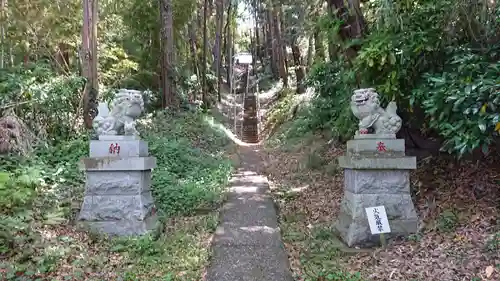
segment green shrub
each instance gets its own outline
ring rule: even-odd
[[[222,200],[223,189],[227,183],[231,169],[231,162],[222,156],[222,148],[228,143],[226,137],[210,128],[204,119],[205,115],[198,112],[185,112],[177,114],[169,114],[161,111],[154,119],[151,126],[144,130],[145,138],[148,142],[150,151],[157,159],[157,166],[153,173],[153,191],[157,206],[166,216],[193,214],[201,209],[211,208]]]
[[[334,63],[326,63],[316,64],[309,74],[306,84],[315,88],[316,94],[306,112],[305,115],[309,122],[309,127],[314,130],[331,130],[333,135],[343,140],[349,139],[353,134],[355,130],[357,122],[350,112],[349,101],[357,83],[355,73],[347,67],[344,61],[340,60]]]
[[[500,62],[489,62],[486,57],[473,53],[470,49],[450,50],[450,58],[446,61],[445,66],[442,70],[425,73],[419,86],[412,92],[411,103],[421,105],[428,119],[427,121],[430,127],[437,130],[444,139],[443,148],[450,152],[456,152],[460,155],[470,153],[477,148],[481,148],[486,153],[495,136],[499,136],[500,128]]]
[[[49,148],[40,148],[35,151],[35,155],[28,157],[15,157],[3,156],[0,160],[0,165],[6,172],[0,173],[0,254],[11,256],[12,260],[26,262],[36,249],[43,246],[37,233],[34,229],[36,225],[45,224],[58,224],[66,222],[71,216],[71,203],[75,200],[81,200],[83,193],[83,173],[78,170],[77,162],[80,158],[88,153],[88,140],[85,136],[70,141],[61,142]]]
[[[66,75],[58,75],[51,68],[49,64],[37,63],[0,70],[0,90],[3,94],[0,98],[0,103],[7,105],[11,105],[17,115],[21,117],[31,130],[35,131],[38,137],[54,142],[65,140],[75,134],[75,124],[76,116],[79,112],[80,94],[84,85],[84,78],[74,74]]]
[[[24,207],[28,206],[36,195],[35,188],[37,183],[35,179],[40,178],[37,176],[40,172],[36,170],[31,170],[29,174],[16,175],[4,172],[0,173],[0,209],[2,213],[10,213],[20,207]]]

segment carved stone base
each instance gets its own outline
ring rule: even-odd
[[[156,220],[154,202],[151,192],[151,171],[156,165],[156,159],[148,156],[148,148],[146,143],[131,136],[111,136],[98,140],[91,141],[90,152],[91,157],[82,159],[82,169],[86,171],[86,188],[85,195],[78,219],[80,225],[84,225],[98,231],[113,235],[120,235],[127,236],[144,234],[154,228]]]
[[[372,235],[365,216],[365,219],[356,219],[349,215],[341,212],[336,222],[335,227],[340,237],[348,247],[352,247],[357,246],[363,248],[373,247],[380,245],[380,239],[379,235]],[[418,218],[406,219],[408,220],[400,219],[389,219],[391,229],[391,233],[384,234],[386,239],[401,236],[405,236],[411,233],[417,232]]]
[[[344,195],[339,216],[336,223],[336,230],[344,242],[350,247],[354,246],[369,247],[380,243],[380,237],[371,233],[365,209],[369,207],[384,206],[387,214],[391,233],[386,233],[384,237],[406,236],[418,230],[418,218],[412,200],[410,192],[410,170],[416,168],[416,158],[404,156],[404,140],[392,139],[356,139],[348,142],[346,155],[339,158],[339,165],[344,168]],[[379,151],[381,144],[383,142],[383,151]]]
[[[158,220],[156,214],[148,216],[143,220],[124,220],[114,221],[110,220],[104,221],[79,221],[78,226],[91,229],[101,233],[105,233],[109,235],[124,236],[131,236],[142,235],[151,231],[154,229]]]

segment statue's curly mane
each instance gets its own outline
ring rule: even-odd
[[[118,93],[115,98],[113,102],[112,108],[110,114],[111,115],[115,117],[119,118],[125,115],[126,109],[133,104],[139,104],[142,110],[144,107],[144,103],[142,99],[136,99],[134,98],[134,94],[128,93]]]

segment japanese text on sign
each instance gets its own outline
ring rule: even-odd
[[[365,209],[367,216],[370,228],[372,234],[389,233],[391,232],[387,216],[386,211],[384,206],[378,206],[376,207],[370,207]]]
[[[120,152],[120,146],[116,143],[111,143],[109,149],[109,153],[112,154],[119,154]]]

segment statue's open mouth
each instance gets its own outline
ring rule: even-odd
[[[356,104],[363,104],[369,100],[369,97],[367,96],[365,97],[356,97],[355,100]]]

